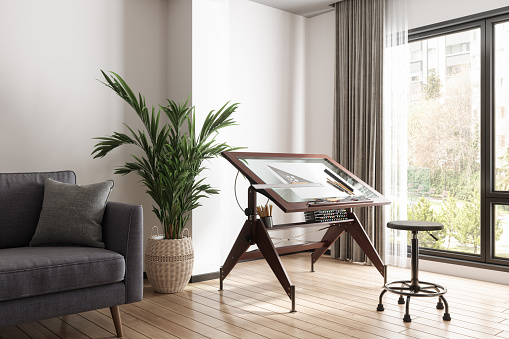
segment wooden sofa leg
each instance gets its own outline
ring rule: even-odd
[[[121,319],[119,306],[114,306],[109,308],[112,316],[115,328],[117,335],[117,337],[122,338],[123,336]]]

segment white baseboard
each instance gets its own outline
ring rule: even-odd
[[[419,259],[419,270],[424,271],[467,278],[508,285],[509,281],[509,272],[500,271],[459,265],[427,260]],[[410,258],[407,266],[410,267]]]

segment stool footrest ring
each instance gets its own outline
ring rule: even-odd
[[[403,280],[399,281],[390,282],[384,285],[384,289],[390,292],[400,295],[415,297],[435,297],[440,296],[446,293],[447,289],[440,285],[432,283],[419,281],[419,287],[420,287],[418,291],[411,291],[411,280]]]

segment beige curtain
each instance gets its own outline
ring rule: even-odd
[[[334,139],[333,158],[383,195],[382,176],[382,105],[384,13],[386,0],[344,0],[335,4],[336,22],[336,55]],[[384,245],[385,226],[383,218],[383,207],[371,207],[354,210],[378,252],[383,258],[385,250]],[[331,248],[332,256],[344,260],[351,260],[355,262],[369,262],[360,247],[345,233]]]

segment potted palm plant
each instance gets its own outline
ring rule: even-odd
[[[238,149],[215,140],[218,130],[236,124],[231,117],[239,104],[226,104],[216,112],[212,111],[206,116],[200,131],[196,131],[195,107],[189,107],[189,100],[179,103],[167,99],[167,106],[162,106],[156,111],[153,105],[150,112],[146,105],[145,99],[141,94],[135,95],[121,76],[113,72],[109,75],[101,71],[106,81],[105,84],[130,105],[143,123],[145,130],[135,130],[126,125],[128,133],[115,132],[110,136],[94,138],[100,141],[95,145],[92,155],[96,158],[101,158],[121,145],[133,145],[141,149],[143,156],[132,155],[132,161],[116,168],[114,173],[124,175],[134,172],[139,176],[148,193],[154,201],[153,211],[161,223],[163,235],[149,237],[145,253],[145,270],[152,285],[157,292],[166,293],[180,292],[187,284],[191,276],[194,257],[191,238],[182,235],[192,210],[200,206],[200,199],[220,192],[208,185],[200,175],[205,168],[203,164],[204,160],[215,158],[223,152]],[[161,121],[166,118],[168,122]]]

